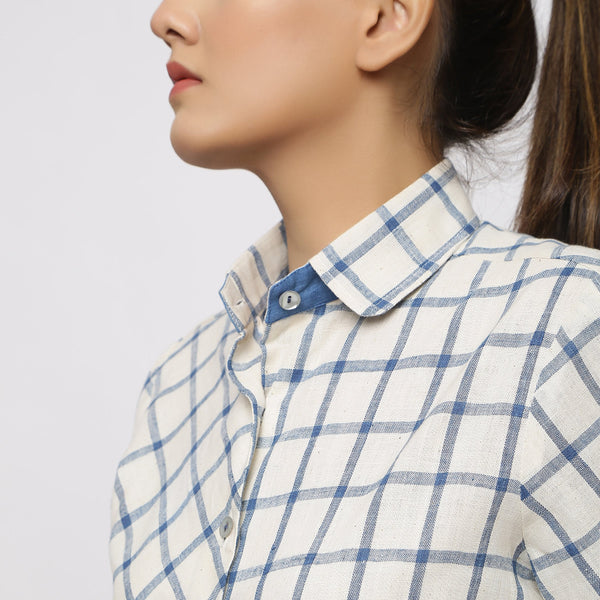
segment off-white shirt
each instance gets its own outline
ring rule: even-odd
[[[114,491],[110,550],[116,599],[367,599],[371,600],[558,599],[582,600],[600,597],[600,252],[507,232],[479,221],[448,157],[337,238],[302,266],[289,274],[284,222],[271,228],[235,262],[219,293],[225,307],[168,348],[150,371],[138,402],[132,440],[118,468]]]

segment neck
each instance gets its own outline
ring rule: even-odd
[[[405,114],[388,110],[384,111],[379,102],[364,102],[362,106],[357,106],[355,113],[316,131],[307,132],[261,156],[260,164],[251,169],[262,179],[272,195],[282,215],[287,235],[289,272],[304,265],[307,261],[341,234],[417,179],[441,160],[424,147],[417,133],[406,126],[407,119]]]

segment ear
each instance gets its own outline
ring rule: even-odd
[[[430,21],[434,6],[436,0],[366,0],[360,24],[360,41],[356,56],[356,66],[365,71],[376,71],[380,70],[411,50],[421,37]]]

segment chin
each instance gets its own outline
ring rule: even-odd
[[[174,122],[170,136],[171,144],[177,155],[185,162],[191,165],[211,169],[249,169],[252,161],[248,159],[255,153],[250,148],[243,144],[239,140],[235,143],[226,140],[227,136],[214,134],[210,135],[205,132],[202,136],[197,133],[193,136],[188,129],[181,130]]]
[[[204,140],[199,140],[197,135],[194,137],[188,129],[178,128],[175,121],[171,130],[170,139],[172,147],[178,156],[186,163],[196,166],[214,169],[227,168],[227,153],[220,149],[218,144],[205,138]]]

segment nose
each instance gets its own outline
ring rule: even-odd
[[[198,41],[199,25],[196,15],[188,8],[186,8],[181,0],[163,0],[152,16],[150,24],[152,32],[158,37],[162,39],[170,48],[174,42],[178,40],[188,44],[193,44]]]

